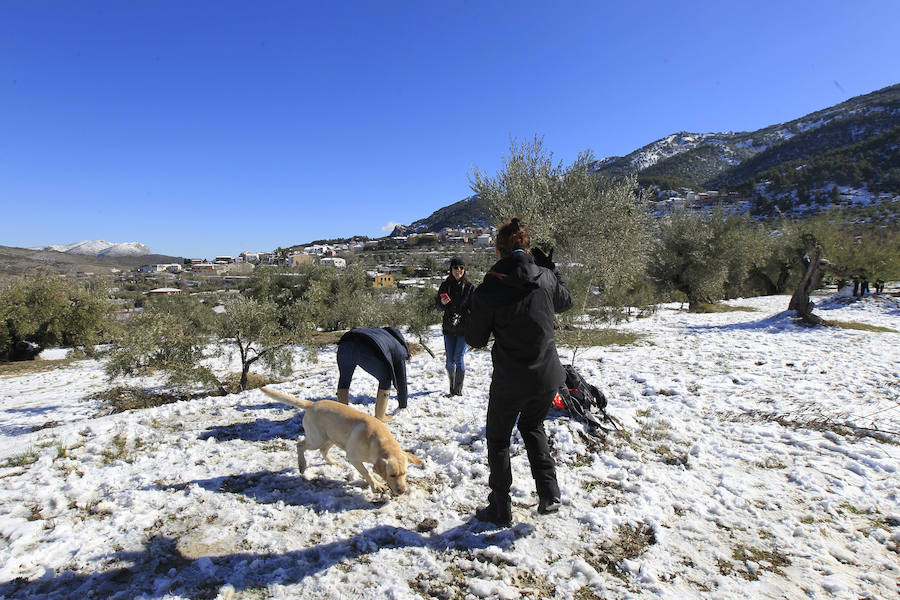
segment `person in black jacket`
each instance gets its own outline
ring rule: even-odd
[[[538,513],[543,514],[554,512],[560,507],[560,492],[543,424],[558,388],[566,378],[556,350],[554,334],[555,314],[572,308],[572,300],[569,291],[552,261],[552,251],[547,256],[539,248],[529,251],[530,240],[526,227],[517,217],[499,229],[495,250],[500,258],[473,293],[469,320],[465,335],[467,343],[474,347],[484,347],[493,333],[494,341],[492,351],[493,371],[487,412],[486,431],[490,492],[487,506],[476,511],[476,518],[503,526],[512,524],[510,489],[512,481],[509,444],[513,426],[517,423],[525,445],[538,497]]]
[[[465,376],[464,354],[467,348],[464,335],[468,318],[470,299],[474,287],[467,277],[465,262],[460,258],[453,257],[450,263],[450,274],[440,286],[435,302],[436,307],[443,311],[442,326],[446,359],[446,368],[449,380],[450,395],[461,395]]]
[[[338,343],[337,360],[339,371],[339,379],[336,399],[343,404],[349,404],[349,388],[355,368],[359,366],[378,380],[378,387],[376,396],[375,417],[384,422],[392,422],[392,417],[385,415],[392,382],[397,390],[398,410],[407,408],[407,391],[406,364],[410,356],[408,345],[401,332],[391,326],[381,328],[354,328],[343,335]]]

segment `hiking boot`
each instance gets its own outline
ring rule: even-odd
[[[557,512],[560,509],[561,503],[559,498],[551,498],[549,499],[540,499],[538,505],[538,513],[543,515]]]
[[[480,508],[475,511],[475,518],[481,521],[491,523],[503,527],[509,527],[512,525],[511,504],[508,502],[502,506],[498,506],[494,499],[493,494],[489,495],[489,503],[487,506]]]
[[[502,516],[493,508],[495,507],[489,505],[478,509],[475,512],[475,518],[480,521],[487,522],[503,527],[510,527],[512,524],[511,516]]]

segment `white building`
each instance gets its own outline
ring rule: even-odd
[[[176,263],[171,263],[167,264],[157,264],[143,265],[138,268],[138,272],[143,273],[155,273],[167,271],[177,273],[182,270],[182,266]]]
[[[320,265],[330,266],[338,268],[346,268],[346,260],[342,258],[338,257],[325,257],[320,260]]]

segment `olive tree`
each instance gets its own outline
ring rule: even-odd
[[[14,280],[10,286],[0,292],[0,357],[15,358],[15,345],[21,342],[31,342],[43,347],[58,345],[81,348],[88,355],[95,353],[95,345],[104,340],[114,328],[112,318],[113,305],[109,298],[105,282],[81,283],[50,273],[40,273]]]
[[[603,302],[612,303],[623,296],[614,292],[632,287],[643,277],[646,260],[646,242],[650,219],[634,177],[614,179],[601,177],[593,171],[594,157],[590,151],[583,151],[569,167],[553,161],[552,154],[545,150],[541,139],[536,136],[532,142],[511,142],[509,155],[504,157],[502,169],[492,177],[475,169],[470,176],[470,187],[486,204],[495,222],[502,223],[517,215],[528,225],[533,245],[554,248],[556,262],[564,261],[586,271],[578,290],[571,290],[580,300],[583,313],[594,289],[600,293]]]
[[[305,308],[308,320],[325,330],[332,331],[379,324],[382,319],[382,301],[377,292],[369,283],[365,271],[359,267],[349,267],[345,269],[336,269],[329,267],[315,267],[309,271],[309,280],[300,300]]]
[[[311,328],[300,305],[295,304],[282,310],[275,302],[245,297],[238,297],[227,302],[223,307],[223,311],[217,315],[217,334],[229,346],[237,350],[241,363],[241,373],[238,386],[241,391],[246,389],[250,370],[253,364],[260,360],[274,375],[287,376],[292,372],[292,354],[289,346],[305,341]]]
[[[435,297],[438,289],[430,286],[408,288],[389,296],[385,296],[384,315],[383,322],[406,326],[408,335],[415,337],[423,348],[434,358],[435,355],[426,342],[429,327],[441,322],[441,313],[435,309]]]
[[[751,270],[763,264],[768,254],[768,244],[765,232],[746,218],[735,214],[727,214],[721,209],[706,212],[684,209],[670,214],[659,221],[655,246],[650,258],[648,272],[666,289],[683,293],[688,299],[690,310],[695,310],[701,302],[714,302],[740,292]]]
[[[116,340],[106,367],[107,376],[111,379],[124,376],[145,376],[163,372],[169,385],[178,388],[186,388],[195,384],[200,384],[224,393],[224,387],[206,360],[218,355],[219,348],[212,336],[215,330],[215,315],[212,308],[191,296],[176,295],[150,299],[144,311],[129,320]]]

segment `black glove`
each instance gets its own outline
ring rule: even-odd
[[[553,252],[553,248],[550,248],[549,253],[545,255],[544,251],[536,247],[532,249],[532,255],[536,265],[550,269],[552,271],[556,271],[556,265],[552,260]]]

